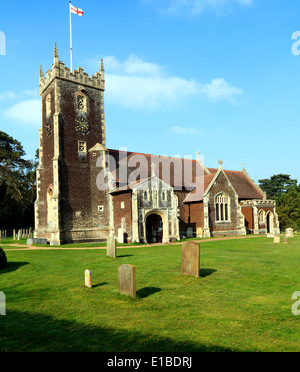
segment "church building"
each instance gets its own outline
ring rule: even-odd
[[[102,60],[99,72],[90,76],[81,68],[71,71],[59,59],[57,49],[55,44],[53,66],[45,75],[40,69],[40,87],[42,118],[42,124],[39,133],[39,165],[37,169],[37,198],[35,204],[35,226],[34,237],[45,239],[52,245],[84,241],[101,241],[113,236],[120,242],[165,243],[178,240],[183,237],[202,237],[276,233],[280,233],[274,200],[267,200],[265,194],[250,177],[244,168],[240,171],[225,170],[221,159],[217,168],[207,168],[202,162],[198,152],[195,160],[129,152],[122,150],[108,149],[106,140],[104,96],[105,86],[105,74]]]

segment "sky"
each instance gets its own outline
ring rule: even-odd
[[[130,151],[152,154],[195,158],[198,149],[207,167],[218,168],[218,160],[222,159],[224,169],[241,170],[244,162],[246,171],[256,181],[281,173],[288,174],[300,183],[299,151],[300,133],[300,31],[300,3],[296,0],[283,1],[279,0],[73,0],[71,4],[84,10],[84,17],[72,14],[73,54],[73,68],[81,67],[91,75],[98,71],[103,57],[106,78],[105,113],[107,148],[113,149],[126,148]],[[25,150],[27,159],[33,159],[38,145],[38,131],[41,125],[39,86],[40,64],[45,72],[52,68],[54,45],[56,41],[60,60],[70,66],[69,0],[36,1],[0,0],[0,129],[21,142]]]

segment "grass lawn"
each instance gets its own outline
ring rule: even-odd
[[[300,316],[293,316],[291,309],[293,292],[300,291],[300,235],[290,239],[290,245],[276,244],[266,237],[235,240],[201,242],[201,278],[181,276],[181,246],[130,248],[119,249],[117,259],[107,258],[105,250],[69,250],[13,251],[5,248],[9,264],[8,268],[0,271],[0,290],[6,295],[6,316],[0,316],[0,351],[170,351],[300,351]],[[136,266],[137,299],[132,299],[118,293],[118,266],[126,263]],[[84,288],[84,269],[92,270],[93,289]]]

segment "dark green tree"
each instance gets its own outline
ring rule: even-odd
[[[288,193],[284,194],[277,198],[277,207],[276,209],[278,216],[281,230],[285,230],[286,228],[290,227],[297,231],[300,231],[300,186],[297,186],[290,189]]]
[[[267,196],[267,198],[272,199],[276,198],[288,193],[291,189],[295,188],[297,184],[297,180],[293,179],[290,178],[290,175],[284,174],[273,175],[270,179],[263,179],[258,181],[261,189],[266,192]]]
[[[4,132],[0,131],[0,229],[6,229],[33,226],[34,216],[34,204],[36,188],[35,183],[35,169],[37,165],[37,159],[30,161],[24,159],[25,153],[21,143]]]

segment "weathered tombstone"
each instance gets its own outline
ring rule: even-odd
[[[21,234],[20,230],[18,230],[17,240],[20,240],[20,236]]]
[[[122,228],[119,228],[118,231],[118,243],[124,243],[124,232]]]
[[[283,243],[285,244],[289,244],[289,238],[287,237],[283,237]]]
[[[293,229],[291,228],[287,228],[286,231],[286,237],[293,237]]]
[[[181,271],[182,275],[187,275],[197,277],[201,276],[200,275],[200,244],[199,244],[192,242],[187,242],[182,245],[182,252]]]
[[[92,288],[92,280],[91,271],[89,270],[85,270],[85,286],[89,288]]]
[[[33,239],[29,238],[27,240],[27,245],[32,246],[33,244]]]
[[[280,236],[274,236],[274,243],[280,243]]]
[[[193,238],[193,228],[189,227],[188,227],[186,231],[186,234],[187,238]]]
[[[116,258],[117,254],[116,253],[116,239],[114,237],[110,237],[108,238],[107,239],[107,256],[109,257]]]
[[[14,228],[13,231],[13,240],[16,240],[16,232]]]
[[[267,238],[274,238],[274,234],[272,233],[268,233],[267,236]]]
[[[203,228],[201,227],[197,227],[196,232],[196,236],[202,238],[203,236]]]
[[[136,296],[136,285],[135,270],[135,266],[127,264],[126,264],[119,266],[118,273],[118,283],[119,293],[134,297],[135,298]]]

